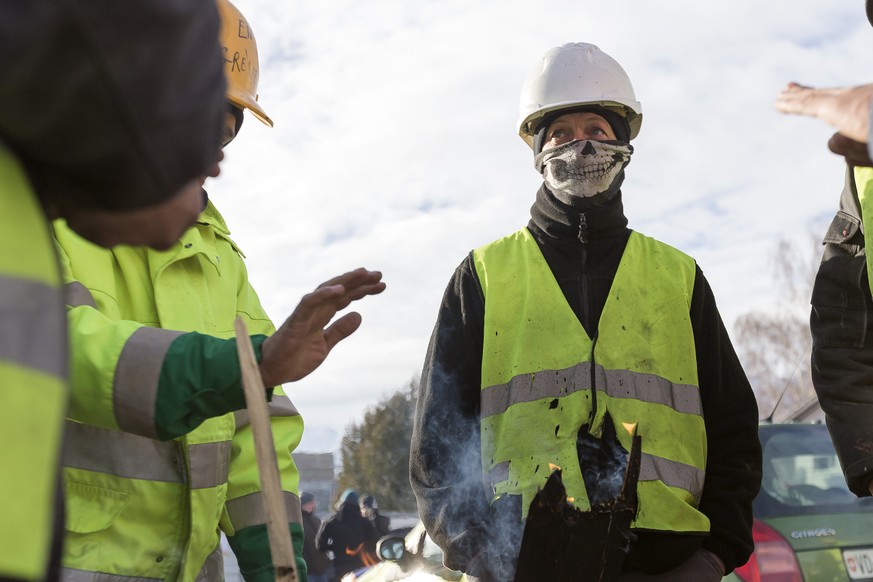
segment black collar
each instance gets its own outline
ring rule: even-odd
[[[530,226],[555,239],[569,238],[577,239],[582,215],[584,214],[589,236],[595,238],[606,237],[626,231],[628,222],[624,214],[620,190],[610,201],[602,205],[593,205],[590,200],[581,200],[579,206],[570,206],[557,199],[544,184],[538,190],[535,202],[531,208]]]

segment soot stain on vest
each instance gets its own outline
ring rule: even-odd
[[[549,403],[549,409],[556,409],[560,401],[556,398]]]
[[[539,463],[535,468],[534,473],[537,473],[540,467]]]
[[[560,425],[556,425],[555,430],[555,435],[557,438],[558,434],[560,428]]]

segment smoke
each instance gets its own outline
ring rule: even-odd
[[[576,442],[577,454],[590,503],[593,506],[617,498],[621,492],[628,462],[628,451],[624,449],[616,437],[615,428],[608,411],[604,418],[602,433],[599,438],[591,434],[587,424],[581,427]]]
[[[440,363],[440,358],[433,358],[434,365],[423,371],[411,452],[410,476],[419,506],[419,512],[427,530],[437,544],[446,551],[445,562],[448,567],[461,570],[485,580],[512,580],[523,529],[520,497],[501,498],[491,504],[494,492],[484,478],[481,452],[478,374],[474,375],[478,384],[474,386],[464,385],[462,379],[469,376],[457,371],[448,371]]]

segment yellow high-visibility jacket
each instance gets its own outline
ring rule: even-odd
[[[223,577],[219,531],[225,531],[247,580],[273,579],[254,448],[246,412],[237,412],[206,420],[211,403],[206,397],[203,414],[173,415],[184,407],[174,406],[174,383],[239,385],[239,368],[232,340],[210,343],[213,338],[233,338],[235,317],[242,315],[257,347],[274,329],[248,280],[242,257],[218,211],[209,203],[196,223],[170,251],[121,246],[106,251],[76,236],[60,220],[55,226],[68,295],[73,388],[63,461],[68,510],[63,577],[71,581],[100,572],[100,579],[214,580]],[[290,400],[277,387],[269,407],[289,523],[298,556],[302,555],[301,511],[297,494],[299,475],[290,454],[302,437],[303,421]],[[93,399],[110,399],[115,416],[92,409]],[[156,398],[155,418],[148,418],[139,402]],[[305,565],[299,560],[300,577],[305,581]]]
[[[67,403],[67,346],[60,274],[47,220],[19,162],[0,141],[0,297],[0,416],[4,445],[0,450],[0,465],[4,473],[0,481],[0,577],[36,580],[45,579],[53,531],[56,488],[64,415]]]

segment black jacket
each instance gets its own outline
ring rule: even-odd
[[[860,496],[868,496],[870,483],[873,478],[873,373],[873,301],[868,280],[863,226],[853,172],[850,166],[840,201],[840,207],[824,238],[824,253],[815,281],[812,295],[811,328],[813,341],[812,358],[812,380],[820,402],[850,490]]]
[[[365,565],[363,558],[366,552],[372,554],[378,537],[369,520],[362,516],[358,504],[354,503],[344,503],[336,513],[323,522],[316,538],[315,545],[318,550],[323,552],[332,551],[336,579],[340,578],[347,573]]]
[[[411,448],[411,480],[426,529],[437,544],[444,549],[446,565],[459,570],[477,569],[481,563],[499,561],[490,545],[498,530],[505,530],[504,515],[518,515],[520,508],[499,501],[490,509],[482,484],[479,439],[479,403],[484,311],[483,295],[470,255],[457,268],[445,292],[424,365]],[[720,556],[728,572],[747,561],[753,549],[751,504],[761,481],[761,453],[757,433],[757,404],[716,308],[712,291],[698,267],[690,306],[708,446],[706,475],[700,509],[711,520],[711,532],[707,537],[659,532],[642,532],[624,564],[626,571],[663,572],[683,562],[702,546]],[[609,204],[580,212],[559,203],[545,188],[540,188],[528,226],[569,303],[590,336],[594,333],[630,232],[619,195]]]
[[[316,547],[316,537],[320,530],[322,522],[313,513],[303,510],[302,513],[302,524],[304,532],[303,558],[307,565],[307,572],[313,574],[323,574],[329,565],[330,561],[326,553],[319,551]]]
[[[372,509],[368,515],[366,516],[372,525],[378,537],[380,537],[388,534],[390,530],[390,517],[381,514],[378,509]]]

